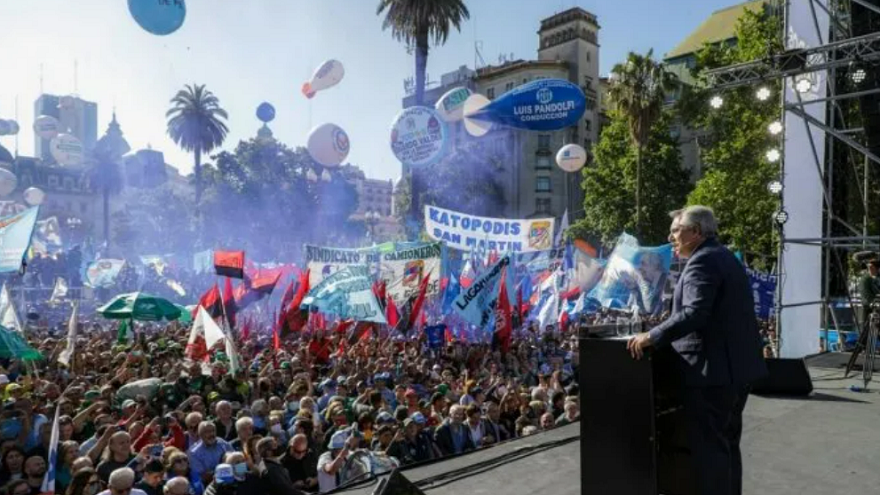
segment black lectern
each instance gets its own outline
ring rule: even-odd
[[[694,493],[684,420],[677,391],[679,380],[676,369],[671,366],[672,353],[654,352],[639,361],[634,361],[626,350],[627,338],[590,338],[590,330],[581,329],[579,349],[581,416],[581,466],[582,494],[587,495],[689,495]]]

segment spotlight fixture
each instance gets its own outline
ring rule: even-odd
[[[783,131],[783,127],[782,123],[778,121],[775,121],[768,125],[768,130],[771,135],[775,136],[779,134]]]
[[[724,102],[724,101],[721,97],[716,95],[717,96],[713,96],[710,100],[710,106],[714,109],[718,110],[717,109],[721,108]]]
[[[777,195],[781,193],[783,189],[783,186],[781,182],[777,180],[772,180],[774,181],[769,182],[767,187],[768,187],[769,192],[770,192],[775,195]]]
[[[767,160],[772,163],[776,162],[780,159],[781,155],[779,150],[775,148],[771,148],[773,149],[768,150],[765,155]]]
[[[806,93],[812,90],[813,85],[811,80],[807,77],[804,77],[796,81],[795,87],[798,93]]]
[[[783,208],[773,213],[773,219],[778,226],[782,226],[789,220],[789,215]]]
[[[760,101],[765,101],[769,99],[771,95],[771,91],[766,87],[760,87],[756,93],[756,98]]]
[[[867,73],[865,69],[861,67],[857,67],[854,71],[850,73],[850,78],[853,83],[857,85],[861,84],[867,77]]]

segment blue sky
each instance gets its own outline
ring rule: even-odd
[[[381,29],[381,19],[375,15],[376,0],[188,0],[188,15],[182,28],[171,36],[157,37],[144,32],[130,17],[125,0],[0,0],[0,118],[13,118],[16,95],[19,103],[19,154],[33,155],[33,103],[40,91],[41,63],[45,93],[76,94],[99,104],[99,135],[105,130],[115,104],[120,125],[133,149],[151,146],[166,153],[166,161],[189,173],[193,158],[177,149],[165,133],[165,113],[170,98],[186,83],[206,83],[230,114],[230,134],[223,148],[232,149],[239,140],[254,136],[260,124],[254,115],[257,104],[265,100],[276,106],[277,118],[271,125],[276,137],[290,146],[303,145],[312,126],[332,121],[347,130],[352,144],[349,161],[363,168],[368,176],[386,179],[399,177],[400,166],[388,147],[389,124],[400,109],[404,79],[412,75],[414,63],[402,45]],[[484,62],[497,63],[499,54],[513,53],[516,58],[536,58],[539,19],[577,5],[599,16],[600,63],[603,75],[630,50],[666,53],[701,23],[713,11],[736,3],[730,0],[469,0],[471,20],[443,46],[431,50],[427,69],[432,79],[463,65],[474,66],[474,40],[481,41]],[[310,103],[300,94],[300,87],[320,62],[333,57],[346,64],[346,76],[339,86],[318,94]],[[15,140],[5,136],[0,143],[12,151]],[[78,67],[75,86],[74,60]]]

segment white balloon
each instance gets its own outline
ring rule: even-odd
[[[67,134],[60,134],[50,141],[50,151],[53,157],[60,165],[69,166],[77,165],[82,162],[84,153],[82,144],[75,136]]]
[[[585,164],[587,159],[587,154],[584,148],[576,144],[569,144],[562,147],[558,152],[556,156],[557,165],[563,170],[567,172],[576,172],[582,168]]]
[[[0,196],[4,196],[8,195],[13,191],[14,191],[17,185],[17,179],[14,173],[9,170],[5,168],[0,168]]]
[[[393,152],[400,162],[412,166],[423,166],[430,165],[439,160],[445,151],[448,138],[448,131],[446,125],[433,107],[414,106],[404,110],[397,115],[392,125],[390,143]]]
[[[36,135],[43,139],[52,139],[58,135],[60,127],[60,123],[55,117],[48,115],[41,115],[34,122],[33,128]]]
[[[449,91],[442,95],[435,105],[435,108],[443,120],[447,122],[454,122],[462,120],[465,101],[473,94],[467,87],[458,87]]]
[[[467,132],[474,137],[481,137],[490,131],[492,127],[491,122],[481,121],[467,118],[492,102],[482,94],[472,94],[465,102],[463,107],[464,125]]]
[[[45,193],[41,189],[34,187],[30,187],[24,191],[23,195],[25,202],[32,206],[36,206],[42,204],[45,198]]]
[[[310,133],[308,139],[307,148],[310,155],[315,161],[322,165],[332,167],[337,166],[345,160],[350,150],[350,143],[349,138],[343,129],[336,125],[331,123],[325,123],[313,129]]]
[[[13,120],[0,120],[0,136],[5,135],[17,135],[20,129],[18,123]]]
[[[343,64],[336,60],[331,59],[326,61],[319,66],[314,73],[309,81],[303,84],[302,88],[302,92],[307,98],[311,99],[317,92],[334,86],[340,82],[344,76],[345,72]]]

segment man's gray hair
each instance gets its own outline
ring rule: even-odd
[[[242,417],[237,419],[235,423],[236,433],[240,433],[243,428],[247,426],[253,427],[254,425],[253,419],[249,417]]]
[[[135,474],[132,468],[124,467],[114,470],[109,477],[109,486],[117,490],[123,490],[131,488],[134,484]]]
[[[164,486],[164,494],[177,493],[189,490],[189,482],[186,477],[181,476],[177,476],[167,481]]]
[[[207,420],[201,422],[198,427],[198,431],[199,435],[204,434],[202,433],[208,430],[208,429],[212,429],[212,428],[216,430],[216,425],[211,421],[207,421]]]
[[[704,238],[712,238],[716,236],[717,232],[717,222],[713,210],[707,206],[693,205],[678,211],[678,215],[674,215],[679,219],[679,225],[690,227],[696,227]]]

